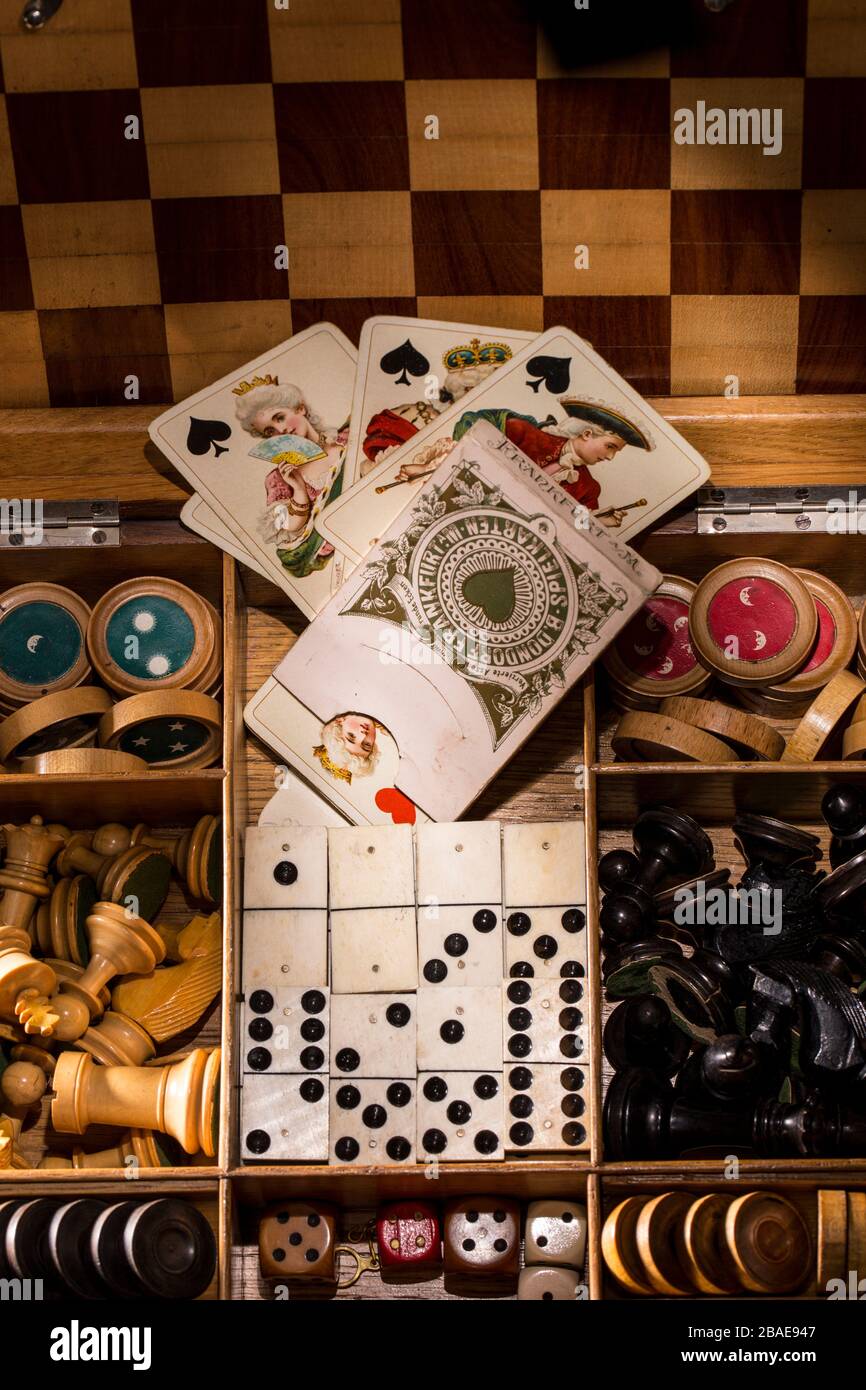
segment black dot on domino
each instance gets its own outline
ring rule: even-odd
[[[344,1048],[337,1052],[335,1059],[337,1069],[342,1072],[351,1072],[356,1070],[360,1064],[360,1056],[358,1052],[351,1048]]]
[[[441,1130],[435,1129],[428,1129],[422,1137],[422,1146],[425,1152],[433,1154],[440,1154],[447,1148],[447,1139],[445,1135]]]
[[[268,1019],[261,1017],[257,1017],[250,1022],[248,1030],[250,1038],[257,1042],[264,1042],[270,1039],[273,1033],[273,1026]]]
[[[386,1094],[388,1101],[396,1107],[401,1108],[407,1105],[411,1099],[411,1089],[405,1082],[393,1082],[388,1086]]]
[[[354,1109],[360,1104],[361,1096],[359,1089],[353,1085],[344,1085],[338,1088],[335,1098],[338,1106],[342,1109]]]
[[[387,1141],[385,1148],[389,1158],[393,1161],[397,1162],[401,1162],[410,1156],[411,1150],[411,1144],[409,1140],[403,1136],[394,1136]]]
[[[357,1140],[352,1137],[345,1136],[338,1139],[334,1147],[335,1154],[338,1159],[343,1162],[351,1162],[357,1157],[360,1151],[360,1146]]]
[[[447,977],[448,971],[448,967],[444,961],[434,958],[426,963],[423,970],[424,977],[427,982],[433,984],[440,983]]]
[[[509,915],[506,924],[507,929],[510,934],[514,936],[522,936],[528,933],[531,929],[532,924],[531,919],[528,914],[521,912],[516,912]]]
[[[250,997],[250,1007],[252,1011],[258,1014],[262,1014],[268,1012],[274,1008],[274,999],[270,992],[266,990],[257,990],[252,993]]]
[[[481,1099],[492,1099],[498,1092],[499,1084],[495,1077],[489,1074],[485,1074],[476,1078],[473,1088],[476,1095]]]
[[[425,1082],[423,1090],[424,1097],[429,1100],[435,1102],[441,1102],[446,1096],[448,1092],[447,1082],[441,1077],[436,1075],[428,1078]]]
[[[377,1129],[384,1127],[387,1120],[387,1112],[384,1106],[377,1104],[372,1104],[365,1107],[362,1113],[362,1120],[366,1128]]]
[[[452,1019],[445,1020],[440,1028],[440,1036],[445,1043],[450,1044],[457,1044],[463,1039],[465,1032],[464,1026],[458,1020]]]
[[[521,1091],[527,1090],[532,1084],[533,1079],[531,1070],[526,1067],[513,1067],[509,1074],[509,1083],[514,1090]]]
[[[471,1106],[466,1101],[460,1100],[456,1100],[451,1102],[447,1109],[446,1113],[448,1118],[451,1123],[457,1126],[464,1126],[471,1120],[472,1114]]]
[[[444,949],[447,955],[453,958],[459,957],[463,955],[468,951],[469,945],[468,939],[460,933],[452,933],[446,939],[444,943]]]
[[[252,1049],[247,1056],[247,1064],[252,1071],[265,1071],[271,1064],[272,1060],[272,1056],[270,1052],[267,1048],[259,1046]]]
[[[292,861],[284,860],[277,863],[274,869],[273,874],[275,881],[282,886],[289,886],[298,880],[298,870],[296,865]]]
[[[263,1154],[269,1149],[271,1141],[267,1133],[259,1128],[250,1132],[246,1138],[246,1145],[249,1151],[257,1155]]]
[[[318,990],[308,990],[301,996],[301,1005],[305,1012],[309,1013],[318,1014],[325,1008],[326,1002],[324,994]]]
[[[321,1048],[314,1046],[310,1046],[303,1049],[300,1054],[299,1059],[300,1063],[304,1070],[309,1071],[321,1071],[324,1065],[324,1054]]]
[[[311,1077],[304,1080],[299,1089],[299,1092],[303,1100],[309,1103],[316,1103],[321,1099],[324,1093],[324,1084],[317,1078]]]
[[[497,921],[496,913],[489,909],[480,909],[473,915],[473,927],[478,931],[485,934],[491,932],[495,928]]]
[[[411,1011],[407,1005],[403,1003],[393,1003],[386,1009],[386,1018],[389,1024],[395,1027],[403,1027],[407,1025],[411,1018]]]

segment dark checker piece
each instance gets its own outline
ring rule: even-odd
[[[6,1228],[5,1246],[6,1256],[14,1276],[26,1279],[43,1279],[49,1286],[56,1285],[56,1275],[48,1244],[48,1231],[53,1216],[59,1204],[55,1200],[43,1197],[20,1204],[12,1214]]]
[[[163,1298],[197,1298],[208,1288],[215,1274],[217,1253],[214,1233],[204,1214],[191,1203],[175,1199],[157,1199],[138,1207],[127,1220],[123,1238],[124,1250],[131,1266],[150,1295]]]
[[[90,1198],[80,1198],[67,1203],[54,1212],[48,1230],[48,1246],[57,1275],[69,1291],[82,1298],[101,1299],[109,1296],[109,1289],[98,1273],[90,1247],[90,1238],[94,1224],[105,1208],[105,1202]]]
[[[97,1270],[115,1296],[121,1298],[139,1298],[145,1296],[147,1290],[130,1265],[124,1249],[123,1236],[127,1220],[140,1204],[130,1200],[106,1208],[93,1225],[90,1241],[91,1254]]]

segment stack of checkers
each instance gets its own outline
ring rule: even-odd
[[[817,1258],[816,1284],[818,1293],[844,1298],[861,1296],[857,1287],[860,1280],[866,1276],[866,1193],[836,1189],[826,1189],[818,1191]],[[851,1293],[849,1288],[851,1273],[853,1273],[855,1292]]]
[[[627,711],[612,740],[615,754],[628,761],[695,761],[715,765],[752,759],[808,762],[831,755],[851,759],[866,756],[866,681],[849,670],[858,641],[857,616],[845,593],[823,575],[759,557],[728,561],[714,569],[696,586],[676,576],[666,576],[663,584],[603,658],[615,704]],[[787,740],[760,714],[781,721],[800,720]],[[723,700],[695,697],[722,693],[745,709],[735,709]],[[861,645],[857,669],[866,672],[866,645]]]
[[[775,1296],[799,1291],[814,1275],[814,1256],[808,1227],[798,1207],[777,1192],[757,1191],[740,1194],[714,1192],[699,1196],[679,1189],[652,1196],[629,1196],[608,1215],[602,1231],[602,1252],[606,1266],[622,1288],[633,1295],[677,1297],[740,1295],[744,1293]],[[845,1192],[832,1194],[840,1198],[844,1208]]]
[[[8,771],[68,775],[206,767],[218,759],[221,743],[221,711],[217,700],[222,680],[222,627],[219,615],[209,602],[176,580],[146,575],[124,581],[105,593],[92,609],[80,595],[60,585],[37,582],[17,586],[0,595],[0,761]]]

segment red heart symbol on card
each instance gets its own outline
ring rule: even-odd
[[[414,824],[416,820],[416,806],[404,794],[394,787],[388,787],[379,790],[375,795],[375,803],[379,810],[389,815],[395,824]]]

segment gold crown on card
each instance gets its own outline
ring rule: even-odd
[[[278,378],[269,374],[264,376],[254,376],[250,382],[243,381],[236,387],[232,389],[232,393],[241,397],[254,389],[262,386],[279,385]]]
[[[512,349],[505,344],[496,342],[483,343],[477,338],[473,338],[469,345],[459,345],[449,350],[443,357],[443,363],[449,371],[480,365],[502,365],[512,357]]]

